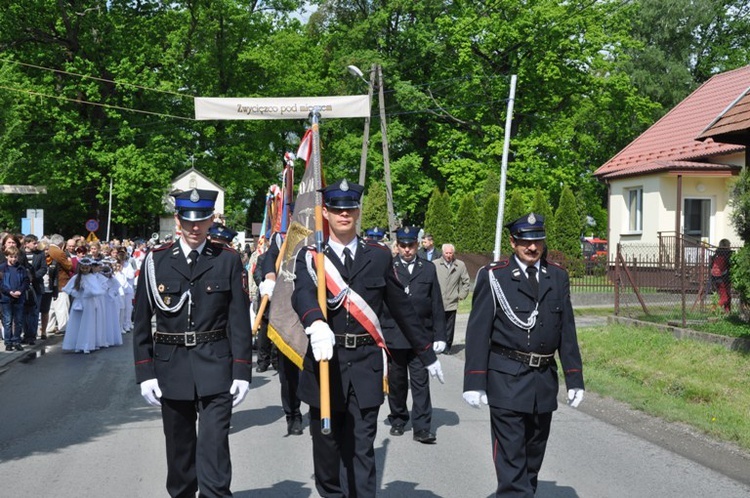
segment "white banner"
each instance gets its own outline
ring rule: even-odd
[[[195,98],[195,120],[266,120],[289,119],[307,119],[310,113],[315,107],[319,108],[321,118],[362,118],[370,116],[370,103],[368,95],[349,96],[266,98]]]

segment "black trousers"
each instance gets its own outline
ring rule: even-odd
[[[279,353],[275,345],[268,337],[268,326],[269,322],[267,312],[263,317],[257,333],[257,365],[268,367],[272,365],[277,366]]]
[[[354,391],[350,386],[346,411],[331,411],[331,435],[321,434],[320,409],[310,406],[310,428],[313,444],[313,456],[316,487],[320,495],[325,498],[374,498],[376,494],[376,466],[374,445],[377,429],[379,406],[364,409],[360,407]]]
[[[288,421],[294,418],[301,418],[301,413],[300,409],[301,403],[297,395],[297,390],[299,383],[300,370],[294,363],[283,354],[279,354],[279,367],[278,371],[281,390],[281,396],[282,406]]]
[[[431,420],[432,410],[429,381],[429,374],[416,354],[411,349],[388,349],[391,353],[388,374],[389,390],[388,399],[390,410],[389,420],[392,425],[405,425],[410,419],[407,403],[407,398],[410,387],[412,392],[412,425],[414,432],[431,429]]]
[[[552,413],[523,413],[490,406],[493,455],[498,484],[496,497],[516,497],[533,498],[536,491],[539,471],[543,460],[550,431]]]
[[[445,353],[450,352],[453,343],[454,337],[455,326],[457,310],[451,311],[445,311],[446,333],[446,344]]]
[[[228,437],[230,428],[232,395],[228,392],[195,400],[181,400],[161,399],[163,427],[166,441],[167,462],[168,466],[167,489],[172,498],[194,497],[199,488],[201,497],[231,497],[230,485],[231,481],[231,466]],[[199,431],[196,424],[200,418]]]

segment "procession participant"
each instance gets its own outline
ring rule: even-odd
[[[182,233],[176,241],[154,248],[144,260],[137,286],[133,337],[136,377],[142,395],[150,405],[161,406],[167,453],[167,490],[172,497],[192,496],[200,490],[201,496],[230,496],[231,466],[228,436],[232,407],[238,405],[248,393],[251,376],[251,339],[247,297],[242,284],[243,270],[239,256],[233,249],[206,241],[218,192],[193,189],[188,191],[171,193],[175,199],[175,219]],[[156,330],[152,333],[151,320],[156,314]]]
[[[428,375],[400,329],[387,313],[388,319],[382,324],[390,357],[388,382],[389,386],[388,400],[390,409],[388,419],[391,424],[390,434],[396,436],[403,435],[405,426],[410,418],[406,397],[411,389],[412,411],[411,417],[414,440],[424,444],[435,444],[437,435],[431,429],[432,408]],[[445,314],[435,265],[417,255],[419,228],[407,226],[399,229],[396,235],[398,254],[393,260],[393,266],[398,279],[402,284],[420,319],[432,336],[434,353],[440,353],[446,346]]]
[[[276,369],[279,373],[282,406],[286,418],[288,435],[303,435],[303,424],[300,399],[297,394],[299,383],[300,371],[296,364],[281,352],[273,345],[276,357]],[[267,338],[267,329],[269,324],[270,306],[275,306],[272,299],[276,278],[276,264],[283,241],[282,234],[276,233],[271,236],[268,250],[263,254],[259,260],[260,271],[263,275],[263,280],[259,285],[259,295],[268,297],[271,303],[262,321],[258,336],[259,338],[258,354],[260,359],[261,350],[260,339],[262,334],[266,335],[266,340],[270,342]],[[272,355],[271,362],[275,361]]]
[[[498,484],[496,497],[518,496],[533,497],[537,489],[538,475],[546,449],[553,411],[557,409],[558,377],[555,351],[559,354],[567,387],[568,404],[575,408],[583,400],[584,388],[582,366],[570,296],[570,286],[567,272],[543,259],[546,237],[543,217],[532,213],[505,225],[510,230],[510,242],[514,253],[510,260],[494,262],[484,267],[478,272],[467,329],[463,400],[477,408],[486,403],[490,406],[493,454]]]
[[[374,227],[366,230],[365,233],[365,240],[371,241],[378,242],[382,243],[385,236],[385,230],[379,227]]]
[[[292,296],[292,304],[310,340],[300,378],[299,394],[302,401],[310,405],[310,430],[313,442],[313,457],[316,488],[323,497],[374,497],[376,493],[376,464],[374,447],[379,407],[384,402],[385,346],[379,321],[385,303],[430,374],[443,381],[442,370],[434,352],[431,337],[419,320],[409,300],[404,298],[404,288],[395,277],[390,251],[381,245],[358,238],[356,232],[362,186],[342,180],[321,189],[323,200],[322,215],[328,222],[331,236],[324,241],[325,279],[328,301],[327,315],[319,306],[317,295],[317,277],[313,261],[315,250],[310,245],[298,253],[295,265],[295,286]],[[329,361],[331,418],[331,434],[324,434],[321,427],[320,376],[319,361]]]
[[[230,246],[232,242],[237,235],[237,232],[233,230],[218,222],[214,222],[209,231],[209,237],[211,241],[225,245]]]

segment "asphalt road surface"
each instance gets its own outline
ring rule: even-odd
[[[38,352],[0,353],[0,473],[0,495],[11,497],[165,497],[166,464],[159,411],[145,404],[134,381],[130,336],[125,337],[125,346],[97,351],[89,355],[62,353],[59,338],[50,339]],[[681,427],[638,414],[618,404],[589,395],[578,411],[562,405],[553,418],[552,433],[540,478],[538,497],[562,498],[589,497],[746,497],[750,496],[750,457],[728,445],[715,443]],[[423,445],[413,441],[409,425],[403,437],[390,436],[386,424],[387,404],[381,409],[376,451],[378,466],[378,496],[399,498],[494,497],[495,477],[491,457],[488,409],[476,410],[464,404],[461,397],[463,360],[461,352],[451,356],[440,356],[447,384],[433,383],[434,425],[438,438],[437,445]],[[234,496],[244,498],[317,497],[312,476],[310,436],[287,436],[276,371],[254,375],[249,396],[234,412],[231,439]],[[465,316],[459,320],[459,329],[465,326]]]

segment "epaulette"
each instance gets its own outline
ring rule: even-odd
[[[364,241],[363,239],[363,245],[367,245],[368,247],[372,247],[377,248],[382,250],[386,250],[390,252],[390,248],[378,242],[374,241]]]
[[[175,242],[171,242],[169,243],[165,243],[154,246],[151,250],[152,252],[156,252],[164,250],[170,248],[174,243]]]
[[[236,254],[237,252],[237,250],[233,247],[229,245],[223,244],[219,244],[222,246],[222,250],[227,251],[229,251]]]
[[[485,266],[485,267],[488,271],[493,270],[500,269],[508,267],[510,263],[510,259],[503,259],[505,260],[500,260],[494,261]]]

